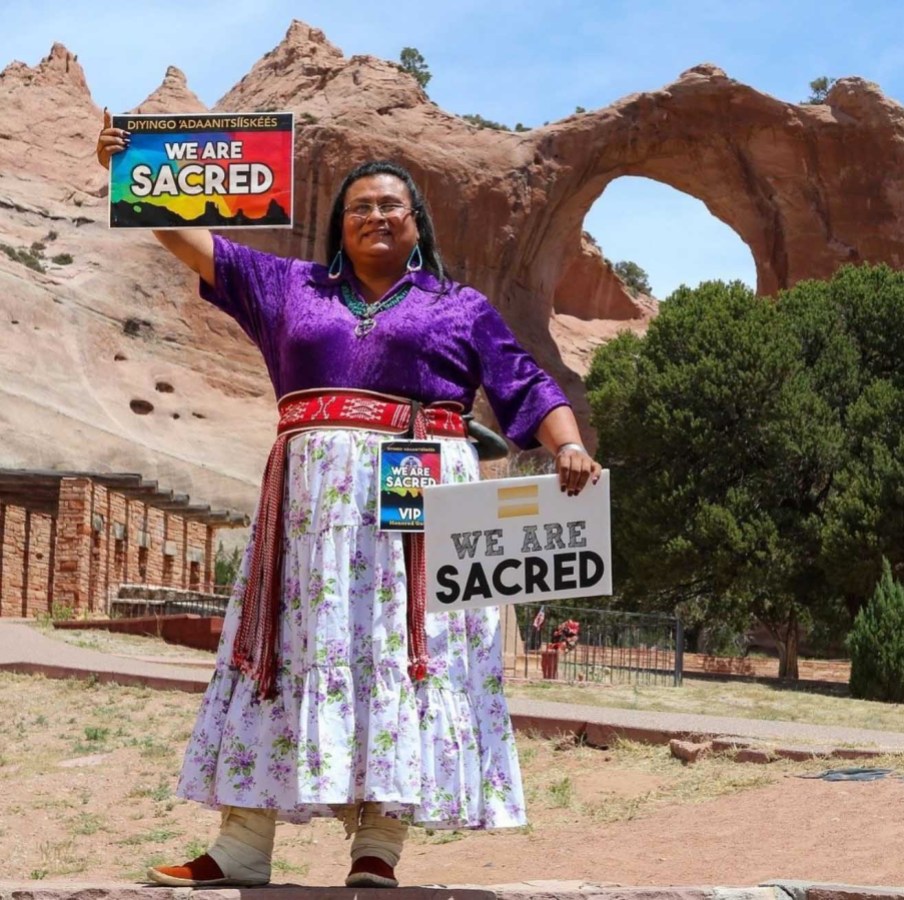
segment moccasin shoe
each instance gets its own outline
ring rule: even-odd
[[[239,879],[225,876],[216,861],[206,853],[199,857],[180,866],[158,866],[147,869],[147,878],[154,883],[169,886],[203,887],[219,885],[256,886],[267,884],[269,879]]]
[[[353,862],[351,869],[345,881],[347,887],[361,887],[394,888],[398,886],[398,882],[395,876],[393,867],[377,857],[365,856]]]

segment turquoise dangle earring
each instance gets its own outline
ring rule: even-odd
[[[409,256],[406,266],[406,270],[409,272],[419,272],[423,267],[423,258],[419,243],[416,243]]]
[[[328,271],[328,277],[333,280],[340,278],[342,274],[344,263],[344,257],[341,247],[340,247],[330,264]]]

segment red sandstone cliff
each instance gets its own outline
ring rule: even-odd
[[[397,65],[368,56],[346,58],[318,31],[295,21],[283,41],[214,107],[218,110],[291,109],[297,114],[295,229],[243,235],[243,239],[279,252],[323,259],[327,209],[348,166],[366,158],[390,156],[409,166],[431,200],[441,245],[455,275],[487,292],[537,359],[564,383],[582,417],[587,411],[579,380],[592,346],[622,327],[644,328],[656,306],[626,292],[581,232],[585,214],[610,181],[622,175],[650,176],[699,198],[749,244],[756,262],[760,292],[771,292],[804,277],[829,275],[841,262],[863,260],[904,263],[901,233],[903,109],[856,77],[836,82],[824,106],[796,106],[767,96],[732,80],[714,66],[699,65],[659,91],[629,96],[614,105],[523,133],[481,130],[438,108]],[[101,115],[75,56],[58,44],[36,68],[13,62],[0,75],[0,241],[14,253],[44,243],[41,273],[0,252],[0,426],[5,430],[0,466],[46,466],[136,470],[204,498],[249,508],[272,431],[272,397],[256,352],[232,324],[196,298],[194,282],[146,234],[110,233],[106,226],[106,180],[92,158]],[[196,111],[205,108],[173,67],[140,111]],[[66,252],[74,259],[69,265],[49,261]]]

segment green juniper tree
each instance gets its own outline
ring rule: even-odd
[[[400,65],[403,71],[407,72],[412,75],[424,90],[432,77],[429,67],[424,57],[416,48],[410,47],[404,47],[400,54]]]
[[[650,295],[652,291],[646,271],[636,263],[632,261],[620,261],[613,264],[613,269],[616,274],[625,284],[628,288],[632,296],[636,296],[640,293]]]
[[[805,105],[817,105],[825,103],[830,89],[838,79],[822,76],[811,81],[809,85],[811,93],[802,103]]]
[[[893,577],[891,567],[887,560],[883,560],[882,575],[871,598],[858,614],[847,641],[851,657],[850,691],[853,697],[896,703],[904,702],[904,586]]]
[[[829,282],[803,282],[774,299],[758,298],[744,284],[713,282],[675,292],[643,338],[626,333],[597,351],[588,380],[589,398],[603,460],[612,472],[614,566],[623,603],[678,610],[689,620],[742,628],[755,619],[767,626],[779,650],[781,676],[797,677],[797,641],[801,628],[817,622],[842,634],[874,588],[884,554],[895,564],[904,562],[904,275],[885,266],[844,268]]]

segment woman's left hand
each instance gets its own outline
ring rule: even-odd
[[[567,491],[569,496],[574,496],[580,493],[589,480],[595,485],[599,479],[602,468],[600,464],[592,458],[585,448],[576,443],[567,443],[560,447],[555,456],[555,466],[562,491]]]

